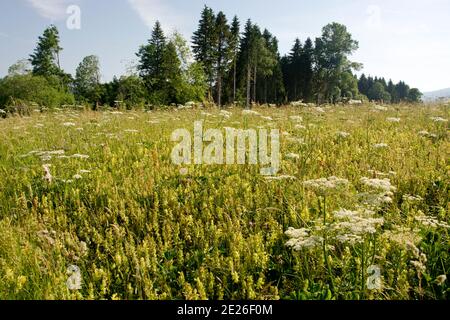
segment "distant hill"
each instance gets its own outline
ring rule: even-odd
[[[424,93],[423,99],[428,102],[440,100],[450,100],[450,88],[446,88],[448,89],[444,89],[436,91]]]

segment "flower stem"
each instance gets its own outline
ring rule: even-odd
[[[331,288],[330,288],[333,295],[334,295],[334,280],[331,268],[329,261],[327,249],[327,235],[326,224],[327,220],[326,209],[326,198],[324,195],[323,200],[323,204],[322,208],[324,228],[324,238],[323,245],[324,259],[325,263],[331,283]],[[320,205],[320,201],[319,199],[319,203]]]

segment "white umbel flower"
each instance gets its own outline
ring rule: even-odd
[[[339,178],[334,176],[327,178],[323,178],[315,180],[311,180],[303,182],[304,187],[313,191],[319,195],[325,195],[330,192],[340,189],[348,187],[350,183],[348,180]]]
[[[373,189],[388,192],[392,192],[396,191],[396,187],[392,186],[391,183],[390,179],[370,179],[366,177],[362,177],[364,178],[361,178],[361,183],[366,186]]]
[[[438,123],[444,123],[448,122],[448,120],[441,117],[432,117],[430,118],[433,122]]]

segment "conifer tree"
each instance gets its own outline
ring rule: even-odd
[[[43,76],[48,78],[52,76],[60,76],[62,73],[60,65],[60,53],[62,49],[60,45],[59,33],[57,27],[52,25],[44,31],[43,35],[39,37],[37,46],[32,55],[30,55],[30,61],[33,68],[33,74],[36,75]]]
[[[138,67],[139,73],[146,85],[148,91],[150,92],[162,89],[165,80],[165,76],[162,65],[167,41],[159,21],[157,21],[152,32],[152,36],[147,45],[141,47],[137,55],[139,59],[139,63]]]
[[[216,68],[217,80],[216,84],[217,98],[217,104],[222,107],[222,88],[223,78],[225,73],[229,67],[230,60],[231,56],[230,47],[231,32],[225,15],[223,12],[219,12],[216,19],[215,26],[216,33],[217,39],[216,45],[214,49],[214,55],[216,58]]]
[[[197,61],[202,63],[209,83],[209,94],[211,99],[213,84],[216,79],[215,74],[216,57],[215,52],[217,34],[215,26],[216,20],[215,15],[212,9],[205,6],[201,14],[201,17],[198,28],[194,33],[193,38],[192,36],[193,50],[194,54]]]
[[[237,16],[234,16],[231,26],[230,34],[231,33],[230,39],[230,43],[229,47],[231,54],[232,58],[233,72],[233,99],[233,104],[236,100],[237,84],[237,62],[239,50],[240,34],[240,23]]]

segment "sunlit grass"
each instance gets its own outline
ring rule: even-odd
[[[390,106],[386,109],[368,105],[363,107],[285,108],[257,108],[255,113],[243,114],[240,108],[227,109],[230,114],[213,109],[207,110],[104,112],[63,111],[34,114],[30,117],[14,117],[0,120],[0,298],[9,299],[419,299],[444,299],[449,297],[448,283],[441,276],[449,274],[449,175],[448,106]],[[172,163],[170,156],[174,144],[170,140],[172,131],[181,128],[192,130],[194,121],[203,119],[205,128],[277,128],[283,133],[282,144],[283,163],[279,175],[290,179],[264,179],[256,166],[188,166],[185,173]],[[359,244],[342,243],[332,234],[325,235],[327,245],[294,250],[286,244],[290,238],[284,233],[290,228],[312,230],[323,225],[339,223],[335,213],[342,209],[357,210],[361,207],[361,194],[371,192],[362,181],[364,177],[371,179],[388,179],[392,187],[391,201],[372,207],[374,218],[384,221]],[[325,196],[305,186],[304,181],[333,177],[348,180],[347,188]],[[371,265],[380,265],[383,285],[381,290],[368,290],[364,282],[371,276],[365,270]],[[67,289],[67,270],[70,265],[78,265],[82,274],[82,289],[75,292]],[[43,164],[50,165],[46,174]]]

